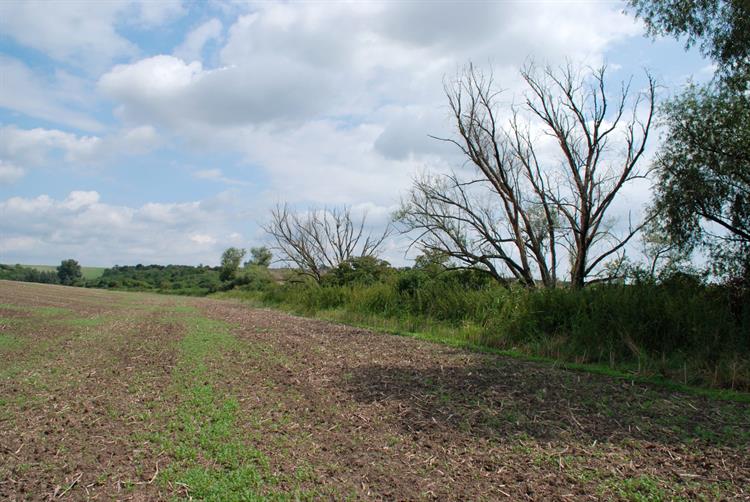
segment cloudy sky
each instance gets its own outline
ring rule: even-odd
[[[526,61],[608,63],[611,79],[626,79],[649,68],[662,84],[661,97],[674,92],[690,78],[701,80],[710,74],[709,63],[674,40],[647,40],[642,25],[623,13],[623,2],[489,1],[246,2],[157,0],[138,2],[126,0],[48,2],[3,0],[0,4],[0,263],[53,264],[72,256],[85,265],[152,263],[217,264],[221,251],[230,245],[248,247],[266,242],[260,227],[272,205],[283,200],[300,206],[346,204],[368,213],[372,224],[384,224],[416,173],[460,167],[462,159],[446,145],[428,137],[452,134],[441,83],[469,61],[494,68],[496,81],[511,94],[521,89],[516,70]],[[637,206],[649,198],[647,188],[641,187],[627,195],[624,205]],[[386,252],[394,263],[403,262],[404,249],[394,241]]]

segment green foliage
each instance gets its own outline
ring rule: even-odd
[[[342,262],[323,278],[323,282],[329,284],[343,285],[354,284],[373,284],[382,280],[392,271],[389,263],[372,256],[363,256],[359,257],[350,258]]]
[[[686,47],[699,44],[703,54],[713,59],[719,64],[722,71],[728,78],[747,82],[750,68],[750,4],[745,0],[629,0],[630,6],[634,9],[637,16],[643,19],[651,35],[668,35],[677,38],[686,36]]]
[[[670,500],[670,497],[666,491],[661,485],[658,479],[645,475],[641,475],[636,477],[614,480],[605,483],[605,487],[609,489],[615,493],[619,499],[631,502],[660,502]]]
[[[691,86],[685,93],[669,102],[663,108],[665,122],[670,130],[656,161],[658,176],[655,211],[660,218],[665,231],[675,242],[688,249],[703,245],[711,252],[718,272],[736,276],[750,273],[750,159],[750,98],[722,87],[703,87]]]
[[[21,266],[23,265],[4,265],[0,264],[0,279],[17,281],[56,284],[60,282],[57,272],[52,270],[42,271],[36,268]]]
[[[104,271],[101,277],[93,281],[88,282],[86,286],[113,289],[120,289],[138,291],[151,291],[190,295],[205,295],[219,290],[223,287],[219,277],[219,268],[204,266],[194,266],[171,265],[166,266],[158,265],[138,265],[134,266],[115,266]]]
[[[224,282],[234,280],[241,263],[246,253],[245,249],[230,247],[224,251],[221,258],[220,273],[220,279]]]
[[[251,260],[245,263],[245,266],[254,265],[260,267],[268,268],[272,261],[273,256],[271,251],[265,246],[260,247],[254,247],[250,249]]]
[[[61,265],[57,267],[57,273],[60,283],[66,285],[72,285],[78,282],[82,277],[81,267],[77,261],[73,259],[62,260]]]
[[[267,267],[259,265],[254,265],[247,265],[237,273],[237,275],[231,284],[223,289],[229,289],[236,287],[246,290],[264,290],[271,286],[273,282],[273,278]]]
[[[81,266],[82,278],[88,280],[96,279],[101,276],[106,268],[104,267],[93,267]],[[57,267],[48,265],[23,265],[28,268],[35,269],[41,272],[52,272],[56,274]]]

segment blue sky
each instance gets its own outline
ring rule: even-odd
[[[345,204],[367,213],[372,226],[384,225],[417,172],[445,172],[463,164],[456,152],[427,135],[450,136],[452,132],[441,82],[469,61],[494,69],[495,79],[512,96],[522,90],[517,70],[528,59],[549,63],[608,64],[612,82],[634,76],[637,85],[647,67],[662,83],[661,97],[668,97],[688,81],[711,78],[711,64],[677,41],[645,39],[641,24],[623,13],[622,2],[279,2],[171,1],[43,2],[6,0],[0,4],[0,263],[56,263],[70,256],[87,265],[151,263],[217,263],[222,250],[230,245],[248,247],[268,243],[260,227],[274,203],[285,201],[299,206]],[[651,192],[643,183],[624,192],[619,216],[648,202]],[[385,257],[396,264],[405,263],[403,238],[389,241]],[[655,136],[650,151],[659,145]]]

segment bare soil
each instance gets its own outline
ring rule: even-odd
[[[498,356],[472,353],[436,344],[249,307],[235,302],[101,291],[0,281],[0,499],[7,500],[154,500],[189,495],[190,489],[159,480],[174,458],[158,449],[145,433],[163,430],[175,409],[171,387],[179,342],[192,314],[225,323],[246,350],[228,350],[210,366],[213,380],[240,403],[238,426],[248,444],[266,454],[276,491],[313,494],[310,498],[412,500],[750,500],[750,405],[673,392],[657,387]]]

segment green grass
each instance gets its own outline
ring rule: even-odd
[[[95,279],[101,277],[106,269],[106,267],[86,267],[82,266],[81,270],[83,278],[88,280]],[[57,266],[49,265],[21,265],[30,268],[35,269],[42,272],[57,272]]]
[[[293,496],[282,493],[276,486],[277,480],[270,472],[268,457],[246,442],[238,424],[240,411],[237,399],[219,389],[213,380],[215,375],[211,368],[227,351],[238,350],[238,341],[230,334],[227,324],[193,316],[183,321],[190,329],[179,345],[180,359],[174,374],[174,389],[180,404],[165,433],[157,434],[152,439],[175,460],[161,475],[162,482],[186,488],[187,497],[210,501],[234,500],[238,501],[283,500],[311,498],[299,492]]]
[[[35,307],[0,303],[0,309],[4,309],[16,311],[31,312],[43,317],[47,317],[62,316],[71,314],[71,310],[66,308],[45,306]]]
[[[18,349],[22,346],[22,342],[17,338],[11,335],[0,333],[0,352],[10,351]]]

